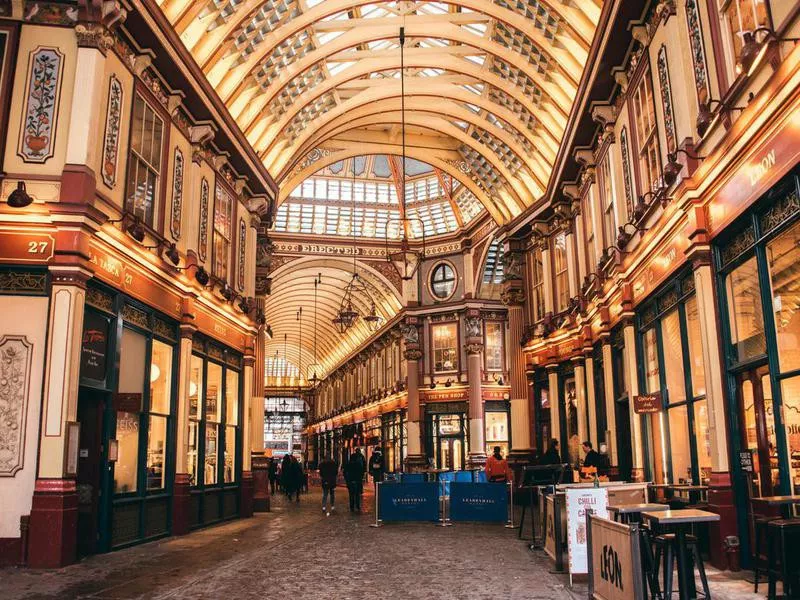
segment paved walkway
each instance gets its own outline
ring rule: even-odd
[[[365,514],[355,515],[347,511],[346,491],[341,490],[340,506],[329,518],[321,512],[319,491],[314,489],[297,504],[273,497],[273,511],[190,534],[86,559],[78,564],[56,571],[0,569],[0,599],[9,600],[19,598],[100,598],[107,599],[156,598],[263,599],[406,600],[483,599],[538,600],[586,598],[585,583],[569,589],[567,576],[550,574],[551,562],[540,552],[531,553],[512,531],[497,525],[460,524],[446,529],[430,524],[394,524],[372,529],[371,498],[366,496]],[[714,599],[764,598],[747,593],[748,585],[719,574],[711,574]]]

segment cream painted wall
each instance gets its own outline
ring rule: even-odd
[[[34,173],[40,176],[60,176],[64,168],[77,58],[77,45],[74,30],[69,28],[47,27],[24,24],[21,30],[8,127],[8,143],[6,147],[4,162],[5,172],[13,174]],[[24,119],[24,105],[27,96],[24,92],[28,74],[30,55],[40,46],[57,48],[64,56],[64,67],[61,81],[58,113],[56,126],[54,155],[42,164],[38,163],[25,163],[17,153],[19,145],[21,127]]]
[[[26,418],[23,468],[12,477],[0,477],[0,538],[19,538],[20,517],[30,513],[32,496],[37,472],[37,457],[42,397],[42,388],[48,309],[48,297],[1,296],[0,301],[0,340],[4,335],[24,336],[31,345],[32,357],[27,397],[28,401]]]

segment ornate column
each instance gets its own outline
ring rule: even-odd
[[[254,435],[253,430],[258,428],[258,422],[254,422],[253,417],[256,412],[252,406],[260,406],[263,415],[264,397],[253,396],[254,367],[256,360],[253,346],[246,349],[243,359],[243,399],[245,406],[243,411],[242,440],[252,439]],[[252,469],[252,454],[242,443],[242,476],[240,490],[240,517],[252,517],[254,508],[254,477]],[[263,436],[263,417],[259,427]],[[263,383],[263,370],[261,379]]]
[[[639,385],[637,373],[637,366],[635,330],[632,319],[628,317],[624,322],[623,334],[625,342],[624,351],[626,355],[626,364],[630,396],[629,406],[631,431],[632,463],[632,477],[634,481],[644,481],[644,452],[642,434],[642,425],[640,415],[634,412],[634,406],[633,397],[639,394]]]
[[[188,466],[190,397],[191,367],[193,336],[197,329],[194,323],[194,303],[192,297],[183,300],[178,365],[178,383],[176,437],[176,470],[173,487],[172,535],[182,535],[188,533],[190,529],[190,493],[191,479]]]
[[[252,475],[252,496],[253,512],[270,512],[270,488],[268,478],[268,462],[264,454],[264,428],[265,364],[266,324],[259,326],[255,338],[252,357],[252,368],[250,377],[245,379],[252,382],[250,395],[244,396],[249,400],[250,432],[244,439],[245,454],[250,454],[250,468]],[[265,314],[265,297],[270,293],[271,281],[269,276],[273,251],[273,246],[267,235],[266,223],[262,220],[256,225],[256,260],[254,296],[255,302],[255,315],[260,316]]]
[[[469,448],[468,467],[473,468],[481,468],[486,462],[484,416],[482,392],[482,353],[484,348],[483,341],[483,327],[479,309],[469,309],[465,320],[466,330],[467,371],[469,386]]]
[[[85,299],[86,283],[92,274],[88,269],[72,261],[72,257],[55,256],[59,264],[50,267],[52,282],[47,330],[48,336],[45,359],[44,391],[40,432],[38,472],[33,494],[29,525],[28,565],[37,568],[58,568],[76,561],[78,501],[75,477],[77,472],[77,446],[70,446],[71,437],[78,432],[70,425],[77,421],[77,409],[81,346]]]
[[[587,411],[586,392],[586,382],[585,375],[584,358],[581,356],[572,359],[574,366],[574,374],[576,390],[576,397],[578,424],[578,436],[581,442],[589,440]]]
[[[618,458],[619,454],[618,449],[618,442],[616,432],[616,406],[614,394],[612,347],[608,341],[604,340],[601,348],[603,357],[604,392],[605,400],[607,429],[609,433],[607,440],[611,464],[614,466],[619,466]]]
[[[557,364],[546,365],[548,380],[548,395],[550,406],[550,427],[551,439],[558,439],[562,461],[568,449],[562,447],[561,440],[560,417],[560,403],[559,394]],[[545,440],[544,447],[549,447],[550,440]]]
[[[708,425],[711,447],[711,472],[708,494],[709,510],[720,515],[720,521],[709,525],[710,543],[709,552],[712,564],[723,570],[727,566],[722,543],[726,537],[737,533],[737,524],[728,454],[728,445],[726,423],[727,404],[725,400],[725,374],[718,340],[722,339],[718,326],[720,322],[715,299],[714,279],[706,223],[706,213],[702,208],[692,207],[688,212],[695,229],[690,237],[691,245],[687,253],[692,263],[702,351],[707,402]]]
[[[407,384],[407,446],[406,471],[418,470],[427,466],[427,461],[423,452],[422,439],[422,431],[419,386],[419,361],[422,357],[422,353],[419,338],[418,321],[416,317],[407,317],[402,326],[402,330],[405,348],[403,354],[406,361]]]
[[[599,433],[597,430],[596,393],[594,382],[594,369],[595,367],[591,349],[584,349],[585,378],[586,384],[586,398],[588,410],[588,438],[595,449],[599,449]]]
[[[510,377],[511,439],[512,445],[509,460],[514,466],[520,466],[530,462],[533,452],[530,441],[532,423],[530,414],[529,389],[527,382],[525,357],[522,346],[525,325],[523,305],[525,299],[524,284],[522,275],[525,262],[524,252],[518,240],[508,240],[505,242],[503,291],[501,297],[508,310],[509,333],[507,346],[509,350],[508,360]]]

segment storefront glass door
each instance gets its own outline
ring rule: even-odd
[[[740,433],[740,441],[743,451],[751,453],[753,469],[749,477],[748,493],[750,497],[770,496],[774,494],[779,482],[779,463],[777,453],[776,432],[774,418],[772,393],[768,367],[766,365],[740,373],[737,377],[737,384],[739,413],[742,418]]]
[[[429,456],[433,461],[435,469],[463,470],[465,466],[465,458],[468,453],[466,438],[466,414],[460,413],[458,414],[436,414],[430,415],[429,425],[431,433],[431,452]]]

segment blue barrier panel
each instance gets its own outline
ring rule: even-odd
[[[473,471],[457,471],[455,475],[454,481],[459,482],[473,482]]]
[[[383,521],[437,521],[439,517],[439,492],[440,484],[435,482],[423,482],[419,483],[404,483],[387,485],[380,485],[379,492],[379,519]]]
[[[446,472],[442,472],[437,475],[439,482],[444,482],[443,489],[440,489],[440,494],[449,495],[450,491],[450,483],[455,480],[455,472],[451,471]]]
[[[421,473],[402,473],[400,480],[403,483],[420,483],[425,482],[425,474]]]
[[[479,471],[475,471],[475,477],[474,481],[477,483],[485,483],[487,482],[486,473],[483,469]]]
[[[453,482],[450,486],[450,507],[449,516],[452,521],[506,522],[508,518],[508,508],[507,485],[503,483],[467,483]]]

